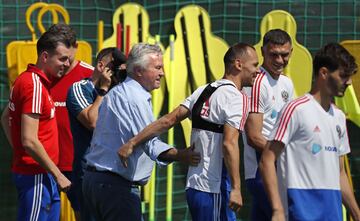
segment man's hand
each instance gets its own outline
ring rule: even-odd
[[[275,221],[285,221],[286,219],[285,220],[285,215],[283,210],[274,210],[272,215],[272,219],[270,220]]]
[[[183,149],[184,150],[178,150],[178,159],[179,161],[189,165],[192,166],[196,166],[200,163],[201,159],[200,153],[194,151],[195,148],[194,143],[191,147]]]
[[[111,77],[113,73],[111,69],[107,67],[106,67],[102,73],[101,72],[99,83],[99,88],[103,89],[107,91],[109,90],[111,83]]]
[[[134,146],[131,142],[128,142],[124,144],[118,149],[118,154],[121,161],[121,162],[126,169],[128,165],[127,162],[128,157],[132,154]]]
[[[59,176],[55,178],[58,185],[59,190],[65,192],[66,192],[70,189],[71,185],[71,183],[61,172]]]
[[[240,209],[243,205],[242,197],[241,194],[240,189],[232,189],[230,193],[229,206],[229,208],[236,212],[236,213],[240,211]]]

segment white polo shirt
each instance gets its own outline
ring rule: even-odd
[[[270,138],[285,144],[285,148],[277,163],[278,182],[281,196],[285,211],[288,211],[288,220],[342,220],[340,182],[340,172],[339,157],[350,152],[346,124],[346,117],[342,111],[332,104],[329,110],[325,111],[317,101],[309,94],[306,95],[291,102],[284,107],[273,131]]]
[[[221,176],[223,156],[223,134],[199,129],[192,128],[191,143],[195,145],[195,151],[200,152],[202,159],[198,166],[190,166],[188,170],[186,188],[192,188],[201,191],[215,193],[220,193]],[[242,131],[245,123],[248,111],[248,100],[247,96],[238,90],[232,81],[226,79],[223,79],[212,82],[210,86],[219,87],[210,97],[209,100],[204,103],[201,113],[201,117],[205,120],[219,124],[224,124],[226,123],[235,128]],[[191,111],[198,98],[206,86],[201,86],[181,104]],[[231,85],[219,86],[223,84],[233,84]]]

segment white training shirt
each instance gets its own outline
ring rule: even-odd
[[[286,76],[282,75],[281,74],[277,80],[273,79],[271,75],[261,66],[260,72],[257,76],[254,83],[253,87],[244,88],[245,93],[250,97],[250,108],[249,112],[258,113],[263,113],[263,124],[262,133],[267,140],[271,132],[272,131],[278,115],[283,106],[293,98],[293,85],[291,80]],[[247,142],[247,138],[245,133],[243,133],[244,151],[244,157],[245,179],[251,179],[255,178],[257,173],[258,167],[258,162],[260,155],[257,156],[257,153],[254,148],[250,146]]]
[[[282,200],[285,211],[289,211],[289,220],[306,220],[341,220],[340,166],[339,163],[339,157],[350,152],[346,124],[346,117],[342,111],[332,104],[327,113],[318,102],[309,94],[306,95],[291,102],[284,107],[273,131],[270,138],[285,144],[285,148],[277,163],[278,182]]]
[[[189,166],[187,178],[186,188],[192,188],[200,191],[214,193],[220,193],[221,175],[222,170],[223,148],[223,134],[194,128],[193,127],[191,137],[191,144],[195,144],[195,151],[199,152],[202,158],[197,167]],[[201,113],[202,118],[211,122],[219,124],[224,124],[226,123],[235,128],[242,131],[246,120],[248,107],[248,99],[245,94],[244,94],[237,89],[232,81],[226,79],[222,79],[211,83],[215,88],[223,84],[233,84],[219,87],[211,96],[208,101],[204,103]],[[191,111],[198,98],[206,86],[201,86],[181,104]]]

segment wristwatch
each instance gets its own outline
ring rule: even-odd
[[[104,89],[100,88],[96,88],[97,94],[100,96],[105,96],[106,95],[108,91]]]

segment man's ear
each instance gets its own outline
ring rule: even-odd
[[[43,51],[43,53],[42,51],[39,57],[42,63],[46,63],[48,61],[49,57],[49,53],[47,51]]]
[[[101,60],[97,62],[96,67],[96,68],[102,72],[104,70],[105,66],[104,62]]]
[[[290,55],[291,57],[293,50],[293,46],[290,51],[289,57]]]
[[[243,66],[242,59],[236,59],[234,63],[236,69],[240,71],[241,71]]]
[[[134,74],[139,77],[143,76],[142,75],[142,72],[140,67],[134,67]]]
[[[328,68],[324,67],[322,67],[319,69],[319,73],[318,73],[321,78],[323,79],[327,79],[329,72]]]

